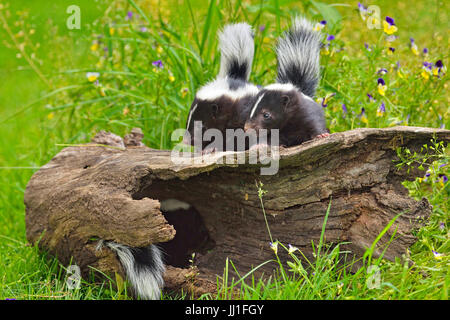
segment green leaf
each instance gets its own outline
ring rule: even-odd
[[[342,20],[342,17],[338,11],[338,10],[331,6],[325,3],[319,2],[317,2],[313,0],[310,0],[311,3],[323,17],[327,22],[329,24],[330,28],[332,28],[338,23]]]

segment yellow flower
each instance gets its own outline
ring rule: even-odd
[[[163,52],[163,48],[160,46],[159,45],[156,49],[157,53],[160,54]]]
[[[97,44],[99,43],[95,42],[91,45],[90,49],[91,51],[95,51],[98,50],[99,45]]]
[[[368,118],[364,115],[361,117],[361,121],[366,124],[368,124],[369,123]]]
[[[100,74],[97,72],[89,72],[85,74],[87,75],[86,76],[89,82],[93,82],[97,80]]]
[[[414,43],[412,44],[411,45],[411,50],[415,55],[419,55],[419,53],[417,45]]]
[[[383,21],[383,28],[385,33],[389,35],[393,34],[399,29],[392,23],[390,23],[386,21]]]
[[[175,81],[175,77],[171,74],[169,76],[169,81],[174,82]]]
[[[112,37],[114,35],[115,31],[116,30],[112,27],[110,27],[109,29],[109,33]]]
[[[268,37],[264,37],[263,39],[263,43],[267,44],[271,42],[271,39]]]
[[[54,113],[52,112],[47,115],[47,119],[51,120],[52,119],[54,118]]]
[[[422,77],[426,80],[430,79],[429,78],[429,72],[425,69],[424,69],[421,74]]]

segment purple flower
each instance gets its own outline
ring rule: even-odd
[[[384,113],[385,111],[385,104],[386,103],[382,102],[379,108],[379,112]]]
[[[367,95],[369,99],[369,102],[376,101],[376,100],[369,92]]]
[[[265,30],[266,26],[264,25],[260,25],[259,27],[259,31],[262,32]]]
[[[147,32],[147,28],[145,26],[141,26],[143,27],[140,27],[140,31],[143,32]]]
[[[383,87],[385,84],[385,82],[383,78],[378,78],[377,82],[379,86],[381,84]]]
[[[444,164],[439,165],[439,169],[440,168],[447,166],[448,165],[444,163]]]
[[[414,44],[415,41],[414,38],[411,37],[410,39],[410,43],[413,44]]]
[[[328,34],[327,38],[325,39],[328,41],[330,41],[335,40],[335,36],[333,35]]]
[[[394,19],[388,16],[387,15],[385,19],[388,24],[392,26],[393,25],[395,25],[394,20]]]
[[[320,24],[325,25],[327,24],[327,21],[326,20],[322,20],[321,22],[320,20]]]
[[[342,104],[342,109],[345,114],[348,113],[348,110],[345,104]]]
[[[131,20],[133,16],[133,12],[132,11],[128,11],[127,14],[126,18],[127,20]]]
[[[392,42],[396,40],[398,37],[397,35],[390,35],[386,37],[386,41],[388,42]]]
[[[443,68],[443,64],[442,60],[438,60],[435,64],[435,66],[439,68],[439,69]]]
[[[448,181],[448,177],[445,175],[443,175],[442,179],[443,177],[443,182],[445,185]]]
[[[382,75],[387,73],[388,71],[388,70],[384,68],[380,68],[377,72],[377,74],[382,74]]]
[[[371,51],[371,49],[370,49],[368,44],[366,43],[364,43],[364,46],[366,50]]]
[[[161,60],[157,60],[153,62],[152,61],[152,65],[159,68],[163,68],[164,67],[162,62]]]
[[[423,50],[423,54],[426,54],[424,55],[428,54],[429,51],[428,48],[425,47]]]
[[[445,229],[445,225],[444,222],[440,222],[439,227],[440,230],[444,230]]]
[[[393,53],[395,52],[395,48],[394,47],[390,47],[387,49]]]
[[[428,62],[424,61],[426,62],[423,62],[423,66],[426,68],[430,70],[432,69],[433,65],[432,63]]]

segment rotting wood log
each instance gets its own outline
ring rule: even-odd
[[[86,276],[91,266],[107,274],[124,273],[114,253],[107,248],[97,250],[98,239],[112,241],[134,247],[143,247],[155,243],[163,246],[169,261],[165,279],[167,289],[190,291],[195,295],[215,291],[216,275],[222,275],[227,256],[240,273],[244,274],[254,267],[273,258],[273,253],[269,247],[269,238],[255,182],[262,182],[266,193],[263,199],[272,236],[284,244],[298,247],[308,258],[312,258],[311,240],[318,244],[326,211],[331,199],[331,206],[325,232],[325,241],[335,243],[346,241],[345,249],[360,257],[389,222],[398,214],[402,213],[377,245],[375,256],[379,255],[395,230],[395,238],[384,253],[384,257],[391,260],[402,255],[415,240],[412,230],[421,226],[432,211],[427,199],[416,201],[409,197],[401,182],[424,173],[416,170],[398,170],[395,165],[397,146],[417,150],[433,138],[446,143],[450,140],[450,130],[413,127],[395,127],[382,129],[358,129],[333,134],[327,138],[309,141],[299,146],[279,150],[279,172],[274,175],[260,175],[261,164],[216,163],[223,155],[211,155],[204,158],[204,163],[173,164],[170,151],[151,149],[142,145],[142,130],[134,130],[126,139],[101,131],[89,144],[64,148],[52,160],[33,175],[27,186],[25,194],[27,239],[58,258],[62,264],[76,263]],[[182,212],[160,212],[160,201],[175,199],[191,204],[191,208]],[[257,271],[269,272],[275,265],[269,263]],[[192,252],[196,252],[194,262],[188,260]]]

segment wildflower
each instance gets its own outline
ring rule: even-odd
[[[182,88],[181,91],[181,95],[183,99],[187,94],[188,92],[188,88]]]
[[[329,43],[328,43],[324,45],[323,45],[321,53],[324,55],[328,55],[330,54],[329,47]]]
[[[383,24],[384,32],[389,35],[394,34],[398,29],[395,24],[394,21],[394,19],[388,16],[387,15],[384,22],[383,20]]]
[[[127,14],[126,18],[124,19],[128,20],[131,20],[133,16],[133,12],[132,11],[128,11]]]
[[[270,241],[270,246],[272,250],[273,250],[276,255],[277,255],[278,249],[278,242],[273,243],[271,242]]]
[[[335,40],[335,36],[330,34],[328,34],[326,40],[330,42],[330,41]]]
[[[387,42],[393,42],[399,37],[396,35],[390,35],[386,37],[385,40]]]
[[[384,68],[380,68],[377,72],[377,74],[379,74],[383,75],[387,73],[388,71],[388,70]]]
[[[162,62],[161,60],[157,60],[153,62],[152,61],[152,65],[157,68],[162,69],[164,67]]]
[[[388,52],[387,50],[388,55],[393,55],[394,51],[395,53],[395,48],[393,47],[388,47]]]
[[[444,222],[440,222],[439,227],[440,230],[444,230],[445,228],[445,223]]]
[[[369,93],[367,93],[367,97],[369,98],[369,102],[374,102],[377,100]]]
[[[148,29],[144,26],[142,26],[141,28],[140,26],[140,31],[143,32],[147,32]]]
[[[263,39],[263,43],[267,44],[271,42],[271,39],[268,37],[264,37]]]
[[[90,48],[91,51],[95,51],[98,50],[99,45],[97,41],[93,41],[93,42]]]
[[[447,164],[445,163],[443,164],[441,164],[437,167],[440,168],[447,166]]]
[[[297,247],[293,246],[290,244],[288,244],[288,254],[291,254],[297,250],[299,250]]]
[[[365,113],[365,108],[361,108],[361,111],[360,118],[363,123],[368,124],[368,122],[369,122],[367,117]]]
[[[432,70],[433,64],[429,62],[424,61],[426,62],[423,62],[422,71],[422,73],[421,74],[423,78],[427,80],[432,73]]]
[[[443,175],[442,178],[442,183],[445,184],[448,182],[448,177],[445,175]]]
[[[86,76],[89,82],[93,82],[97,80],[100,74],[97,72],[88,72],[87,71]]]
[[[332,97],[336,95],[336,93],[332,92],[334,93],[330,93],[328,94],[323,98],[318,98],[316,101],[321,104],[323,108],[327,107],[329,101]]]
[[[315,25],[314,29],[315,31],[319,31],[323,29],[327,23],[327,21],[325,20],[323,20],[321,21]]]
[[[432,71],[433,75],[438,76],[439,76],[441,72],[442,72],[444,75],[446,71],[446,67],[443,65],[442,60],[438,60],[435,64],[436,65],[432,66]]]
[[[383,116],[383,115],[385,112],[385,104],[383,101],[377,111],[377,117],[379,117]]]
[[[430,176],[431,174],[432,173],[428,172],[425,174],[425,178],[422,180],[426,182]]]
[[[170,82],[174,82],[175,80],[175,78],[172,73],[170,73],[168,78]]]
[[[364,46],[367,51],[372,51],[372,50],[367,43],[364,43]]]
[[[433,250],[432,250],[434,257],[438,260],[442,259],[443,255],[443,254],[437,252]]]
[[[429,52],[428,48],[425,47],[423,50],[423,53],[424,57],[427,57]]]
[[[358,2],[358,6],[359,12],[363,21],[365,21],[368,15],[368,8],[366,7],[362,4]]]
[[[385,83],[384,79],[380,78],[379,77],[377,81],[378,85],[378,93],[383,96],[384,96],[387,89],[387,85]]]
[[[156,51],[159,55],[160,54],[163,52],[163,48],[160,46],[159,45],[156,49]]]
[[[344,114],[344,116],[345,118],[345,114],[349,113],[348,112],[348,110],[345,104],[342,104],[342,110]]]
[[[262,32],[265,30],[266,26],[264,25],[260,25],[259,27],[259,31]]]
[[[47,116],[47,118],[48,120],[52,120],[54,117],[54,112],[50,112]]]
[[[115,28],[111,27],[109,29],[109,33],[112,37],[113,36],[115,32]]]
[[[410,46],[411,50],[415,55],[419,55],[419,53],[417,45],[416,46],[414,38],[410,38]]]

